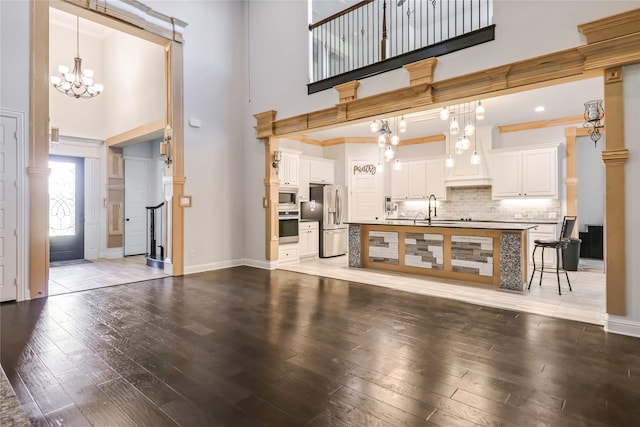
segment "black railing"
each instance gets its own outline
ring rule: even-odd
[[[164,264],[164,248],[163,244],[164,240],[164,216],[163,211],[164,202],[163,202],[155,206],[147,206],[147,228],[148,232],[147,237],[147,248],[149,248],[149,252],[147,254],[147,265],[162,268]]]
[[[459,43],[460,36],[476,33],[483,28],[492,28],[493,0],[365,0],[349,8],[309,26],[311,34],[312,51],[311,84],[360,69],[371,67],[378,63],[409,54],[416,51],[457,39],[457,42],[448,47],[431,50],[431,57],[469,46]],[[480,38],[475,34],[474,45],[487,40],[487,35]],[[416,56],[410,56],[409,60],[413,61]]]

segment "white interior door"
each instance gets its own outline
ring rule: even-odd
[[[9,301],[17,299],[17,238],[16,234],[17,226],[17,125],[17,119],[2,115],[0,125],[0,301]]]
[[[146,254],[148,251],[146,247],[146,208],[149,204],[148,195],[151,194],[149,185],[150,163],[149,159],[140,158],[140,159],[128,157],[124,159],[124,172],[125,198],[124,215],[125,219],[124,226],[124,256],[133,255]]]
[[[350,195],[349,199],[350,207],[349,212],[351,221],[361,221],[383,219],[384,215],[384,200],[382,175],[376,171],[375,167],[376,161],[349,161],[349,189]]]

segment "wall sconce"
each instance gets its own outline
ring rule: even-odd
[[[584,116],[585,122],[582,127],[589,128],[591,125],[593,128],[588,130],[591,139],[596,145],[601,136],[600,131],[604,126],[601,122],[604,116],[603,101],[601,100],[593,100],[584,103],[585,109]]]
[[[166,165],[168,166],[172,163],[171,152],[172,129],[168,124],[165,130],[165,136],[164,140],[160,144],[160,153],[164,160]]]
[[[59,146],[59,128],[55,127],[52,127],[51,129],[49,145],[50,150],[53,151]]]
[[[273,154],[273,160],[272,167],[277,169],[279,168],[282,157],[281,151],[274,151]]]

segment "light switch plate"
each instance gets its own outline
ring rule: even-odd
[[[182,195],[184,196],[180,196],[179,202],[181,207],[191,207],[192,205],[192,196],[188,195]]]

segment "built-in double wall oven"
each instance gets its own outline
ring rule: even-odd
[[[299,240],[299,209],[297,201],[297,191],[294,189],[281,189],[279,193],[279,243],[297,243]]]

